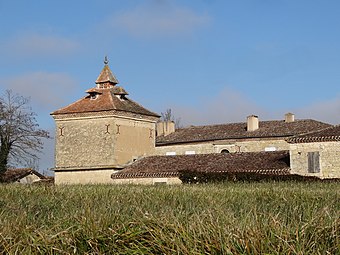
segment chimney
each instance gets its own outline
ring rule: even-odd
[[[295,120],[295,115],[292,113],[286,113],[285,116],[285,122],[288,123],[296,121]]]
[[[162,135],[166,136],[174,132],[175,132],[175,123],[172,121],[168,121],[164,122],[159,122],[156,124],[156,128],[157,136],[162,136]]]
[[[258,116],[254,115],[252,115],[247,117],[247,131],[254,131],[258,129],[259,127],[259,123]]]

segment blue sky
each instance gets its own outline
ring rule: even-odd
[[[9,88],[31,99],[33,110],[37,112],[40,126],[53,132],[54,124],[49,113],[78,99],[85,95],[85,90],[92,87],[103,66],[103,59],[106,54],[110,61],[109,65],[125,89],[130,93],[130,97],[151,110],[159,113],[171,107],[176,116],[181,118],[183,125],[220,123],[244,121],[247,115],[256,114],[260,119],[282,119],[285,112],[294,112],[297,118],[311,118],[335,124],[340,123],[340,1],[334,0],[148,0],[44,1],[11,1],[0,0],[0,75],[1,93]],[[42,170],[53,166],[53,141],[48,141],[40,163]]]

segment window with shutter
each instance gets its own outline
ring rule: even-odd
[[[319,153],[320,152],[308,152],[308,172],[311,173],[319,173],[320,171]]]

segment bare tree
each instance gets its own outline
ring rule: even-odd
[[[44,130],[39,128],[35,118],[36,115],[29,106],[29,99],[13,93],[11,90],[6,90],[2,98],[0,96],[0,174],[7,170],[7,166],[10,160],[15,160],[16,163],[26,163],[33,159],[38,159],[36,153],[41,151],[43,147],[42,138],[50,138],[49,133]]]
[[[176,118],[173,113],[171,109],[166,109],[165,113],[161,112],[161,121],[167,122],[165,121],[171,121],[175,123],[175,127],[177,128],[181,128],[182,127],[181,123],[181,119],[180,118]]]

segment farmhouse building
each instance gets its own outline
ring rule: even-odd
[[[159,120],[159,115],[148,110],[139,104],[128,98],[128,94],[123,87],[117,86],[118,81],[109,68],[107,58],[104,67],[101,72],[96,81],[96,86],[86,91],[88,95],[73,103],[52,113],[51,114],[55,121],[56,125],[55,166],[55,180],[56,184],[65,183],[106,183],[111,181],[110,177],[113,172],[124,167],[124,165],[143,156],[153,155],[155,152],[155,123]]]
[[[284,120],[266,121],[259,121],[257,116],[249,116],[246,122],[183,128],[175,130],[173,123],[157,123],[156,154],[159,155],[144,158],[127,167],[123,170],[112,174],[113,183],[155,184],[159,183],[176,184],[182,182],[179,178],[181,172],[188,171],[222,173],[249,173],[279,175],[287,175],[292,173],[289,153],[290,145],[286,140],[300,134],[332,128],[332,125],[313,120],[295,120],[293,113],[287,113]]]
[[[296,174],[310,176],[315,176],[323,178],[340,178],[340,125],[307,134],[297,136],[290,138],[287,140],[290,146],[291,173]]]
[[[283,120],[260,121],[258,116],[252,115],[248,117],[246,122],[203,126],[193,126],[176,130],[173,122],[159,122],[159,115],[147,109],[130,99],[126,90],[118,85],[118,81],[109,68],[107,59],[105,59],[104,66],[95,83],[95,87],[88,89],[86,96],[69,105],[51,113],[56,123],[55,168],[55,184],[72,183],[167,183],[172,184],[181,182],[178,177],[180,172],[186,170],[226,172],[237,172],[241,171],[264,174],[287,174],[291,173],[310,174],[305,169],[311,169],[308,162],[314,162],[313,175],[321,177],[335,177],[339,175],[339,139],[338,129],[333,129],[332,125],[309,119],[301,120],[295,120],[294,114],[288,112]],[[316,143],[313,136],[322,137]],[[321,163],[318,168],[315,162]],[[289,149],[291,153],[289,158]]]
[[[289,150],[289,145],[286,141],[287,138],[297,135],[323,129],[332,126],[318,121],[308,119],[304,120],[296,120],[293,113],[286,113],[284,120],[264,121],[259,121],[258,116],[253,115],[247,117],[247,122],[243,123],[233,123],[217,125],[200,126],[196,126],[175,130],[173,123],[171,128],[165,129],[169,132],[159,132],[156,141],[156,155],[172,155],[195,154],[218,153],[251,152],[272,151]],[[157,132],[160,128],[158,123]]]

